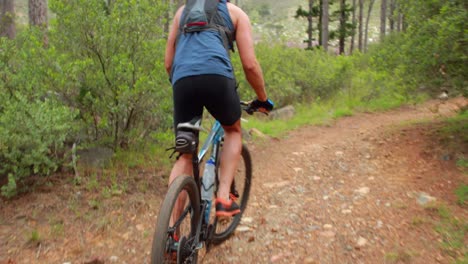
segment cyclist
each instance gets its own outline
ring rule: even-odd
[[[194,117],[201,116],[204,106],[210,114],[220,122],[224,129],[225,133],[224,143],[221,155],[221,161],[219,187],[215,204],[217,217],[230,217],[240,212],[239,206],[230,198],[230,187],[241,156],[242,143],[241,138],[241,126],[240,119],[241,115],[240,102],[237,92],[233,69],[228,52],[218,31],[205,31],[194,33],[179,33],[181,19],[184,14],[184,5],[176,12],[168,38],[165,57],[165,67],[170,77],[173,88],[174,116],[174,125],[176,129],[179,123],[191,121]],[[252,107],[264,112],[270,112],[273,108],[273,104],[267,97],[262,71],[254,52],[254,46],[249,17],[240,8],[225,0],[219,0],[218,9],[230,30],[236,32],[234,36],[246,78],[257,95],[257,99],[251,103]],[[170,175],[169,184],[179,175],[192,175],[192,158],[190,154],[182,154],[175,163]],[[181,212],[181,206],[174,208],[174,216],[178,216]],[[179,205],[183,202],[179,200]]]

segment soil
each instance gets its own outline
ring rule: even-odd
[[[254,159],[254,178],[250,201],[242,222],[234,236],[221,245],[201,254],[200,263],[452,263],[466,254],[467,237],[466,233],[467,217],[466,203],[460,204],[455,193],[456,188],[467,184],[466,170],[456,166],[456,161],[468,152],[468,143],[454,138],[441,138],[437,131],[445,125],[440,121],[468,105],[467,98],[456,98],[443,102],[434,100],[421,105],[404,107],[380,113],[360,113],[319,126],[305,126],[278,138],[255,140],[248,144]],[[81,183],[72,180],[74,175],[58,175],[44,180],[31,191],[12,200],[3,200],[0,206],[0,263],[148,263],[151,241],[158,210],[167,188],[167,175],[150,166],[146,168],[123,169],[114,177],[104,177],[110,173],[85,173]],[[448,234],[461,234],[461,246],[447,245],[450,240]]]

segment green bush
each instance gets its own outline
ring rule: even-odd
[[[0,53],[0,99],[2,103],[0,107],[0,178],[8,178],[8,184],[1,188],[1,192],[4,196],[11,197],[18,191],[18,183],[30,175],[48,175],[62,165],[62,156],[65,151],[64,146],[65,139],[73,134],[77,126],[73,123],[76,113],[68,107],[64,106],[51,83],[48,73],[51,62],[47,55],[47,51],[44,47],[40,33],[33,29],[20,32],[14,42],[0,37],[0,50],[5,51]]]
[[[402,6],[408,27],[406,32],[386,38],[384,42],[374,46],[370,52],[372,57],[371,67],[388,72],[400,78],[407,84],[413,87],[413,91],[432,93],[439,92],[442,86],[450,90],[452,94],[461,94],[468,95],[466,76],[468,71],[467,56],[468,52],[466,28],[466,22],[468,18],[468,11],[464,2],[459,0],[452,1],[430,0],[402,1]]]
[[[113,1],[105,2],[98,0],[75,0],[59,1],[50,0],[49,5],[55,15],[51,22],[47,46],[43,41],[43,33],[33,27],[20,30],[15,40],[0,39],[0,125],[0,178],[8,178],[8,184],[2,187],[2,193],[8,197],[17,193],[18,183],[31,175],[47,175],[61,166],[65,139],[78,137],[85,144],[107,145],[114,148],[125,147],[146,140],[153,131],[165,131],[172,126],[170,86],[163,66],[165,38],[162,25],[165,21],[167,4],[147,0]]]
[[[107,145],[114,148],[123,147],[145,138],[152,130],[165,129],[171,126],[170,97],[171,88],[163,64],[165,39],[162,26],[167,6],[160,1],[155,2],[150,0],[110,1],[110,6],[101,0],[50,0],[50,7],[56,15],[50,34],[50,41],[55,50],[56,65],[52,72],[58,93],[69,99],[70,104],[79,109],[81,120],[86,128],[84,132],[86,141],[97,141],[102,145]]]
[[[30,175],[48,175],[56,170],[62,163],[62,159],[64,152],[64,143],[66,138],[73,132],[70,125],[72,124],[75,114],[70,109],[50,100],[31,102],[21,94],[15,93],[14,96],[6,95],[2,96],[3,107],[0,113],[0,160],[2,165],[0,168],[0,176],[8,176],[8,184],[1,188],[2,195],[10,197],[16,194],[17,190],[17,183]]]
[[[116,149],[129,146],[138,146],[147,140],[158,141],[172,128],[172,94],[163,63],[166,37],[162,27],[166,22],[167,1],[134,0],[124,1],[78,0],[49,0],[49,6],[54,14],[48,34],[48,45],[43,44],[43,33],[32,28],[20,29],[14,42],[0,37],[0,177],[8,177],[8,184],[2,188],[4,195],[12,195],[17,189],[17,183],[32,174],[47,175],[61,166],[60,154],[64,151],[64,140],[70,137],[78,137],[87,144],[106,145]],[[414,0],[401,2],[407,25],[407,32],[390,36],[383,42],[371,47],[368,53],[351,56],[335,56],[318,49],[308,51],[283,45],[279,33],[285,30],[272,24],[275,32],[269,38],[277,40],[256,45],[256,53],[263,70],[268,93],[278,107],[299,102],[321,101],[330,104],[336,116],[352,114],[354,109],[385,109],[397,106],[417,96],[419,92],[437,92],[441,86],[452,87],[460,93],[467,95],[466,74],[468,70],[465,22],[468,15],[463,1]],[[242,99],[249,100],[255,96],[245,79],[237,52],[232,56]],[[271,19],[270,7],[263,5],[253,16]]]
[[[353,69],[352,60],[346,57],[337,57],[328,54],[320,50],[305,50],[297,48],[289,48],[283,45],[270,45],[265,43],[261,43],[256,46],[256,54],[261,65],[268,93],[273,99],[278,106],[282,106],[302,101],[330,98],[347,83],[349,83]],[[237,79],[240,84],[241,90],[241,98],[249,99],[254,97],[254,93],[248,88],[249,86],[243,74],[239,56],[233,56],[234,65]]]

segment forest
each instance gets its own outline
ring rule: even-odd
[[[131,163],[135,161],[127,157],[137,153],[142,162],[156,158],[162,160],[168,159],[164,149],[172,144],[172,91],[163,63],[165,44],[170,21],[175,10],[184,1],[164,0],[0,0],[0,181],[2,197],[12,197],[26,190],[28,179],[34,176],[48,176],[57,172],[76,172],[77,151],[97,147],[112,149],[116,162]],[[261,64],[270,96],[279,108],[289,105],[322,105],[332,111],[352,112],[386,110],[405,104],[417,103],[436,96],[445,89],[452,96],[467,96],[468,50],[467,22],[468,18],[468,3],[461,0],[349,0],[269,1],[237,0],[232,2],[240,6],[251,17],[256,43],[256,53]],[[236,76],[240,86],[239,92],[242,99],[249,100],[254,97],[242,72],[238,70]],[[235,70],[242,68],[238,54],[232,56]]]

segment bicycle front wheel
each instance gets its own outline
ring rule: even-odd
[[[198,189],[193,177],[187,176],[178,176],[171,184],[164,200],[161,206],[152,243],[151,260],[151,264],[180,263],[197,263],[197,250],[195,250],[193,242],[195,238],[197,225],[200,217],[200,205]]]
[[[226,221],[218,221],[217,217],[214,220],[214,231],[211,242],[216,245],[219,244],[227,239],[232,235],[239,224],[241,220],[243,214],[246,208],[249,197],[251,187],[252,173],[252,163],[250,154],[246,146],[243,143],[242,147],[241,158],[237,168],[235,174],[234,180],[231,186],[231,194],[237,198],[236,201],[239,205],[241,212],[230,219]],[[216,164],[219,176],[219,167],[221,162],[224,162],[220,160]]]

